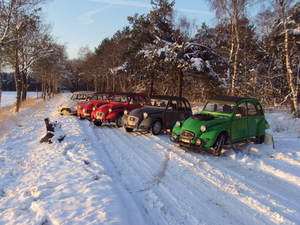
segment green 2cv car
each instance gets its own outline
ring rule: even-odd
[[[196,147],[210,150],[213,155],[220,155],[224,145],[230,145],[233,147],[232,143],[255,137],[258,144],[264,142],[265,130],[269,128],[268,122],[266,121],[262,107],[258,100],[251,98],[224,96],[217,96],[208,100],[201,112],[190,117],[184,121],[177,121],[170,136],[171,141],[175,142],[181,146]]]

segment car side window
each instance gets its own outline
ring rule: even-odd
[[[146,101],[144,97],[143,96],[139,96],[138,98],[139,100],[139,104],[145,105],[146,103]]]
[[[140,103],[139,102],[138,96],[134,96],[130,101],[130,104],[136,105]]]
[[[261,105],[259,104],[257,104],[257,115],[261,115],[265,114],[263,113],[263,109]]]
[[[235,114],[235,117],[246,117],[247,113],[246,112],[246,105],[245,103],[241,103],[241,104],[237,106]]]
[[[251,116],[256,116],[257,115],[257,111],[255,105],[251,103],[248,103],[248,115]]]
[[[169,102],[167,109],[170,110],[177,110],[177,101],[175,100],[173,100]]]
[[[178,110],[184,111],[182,110],[187,110],[187,108],[184,102],[180,100],[178,100]]]

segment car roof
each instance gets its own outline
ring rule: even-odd
[[[135,94],[142,95],[142,96],[146,96],[146,95],[142,93],[138,93],[126,92],[122,93],[121,91],[121,93],[117,93],[113,96],[125,96],[129,97]]]
[[[93,94],[97,92],[94,91],[77,91],[75,92],[71,93],[73,94]]]
[[[168,100],[170,99],[175,100],[182,100],[187,101],[187,99],[183,97],[174,96],[162,95],[153,95],[149,98],[153,99],[157,99]]]
[[[253,100],[257,101],[256,99],[250,98],[241,97],[229,96],[217,96],[213,97],[207,100],[210,101],[221,101],[225,102],[236,103],[242,100],[248,99],[249,100]]]
[[[113,94],[117,92],[96,92],[95,94],[97,95],[98,94]]]

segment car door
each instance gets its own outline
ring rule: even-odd
[[[232,118],[231,125],[231,139],[233,142],[241,140],[248,138],[248,130],[247,111],[247,105],[246,103],[242,103],[236,106],[234,114]]]
[[[248,102],[247,104],[248,108],[248,132],[249,130],[248,136],[251,137],[257,136],[257,127],[259,120],[257,107],[252,103]]]
[[[168,129],[173,127],[178,119],[177,100],[170,100],[167,105],[164,117],[165,121],[165,128]]]
[[[132,111],[133,109],[140,108],[141,106],[140,102],[139,97],[138,95],[133,95],[135,96],[132,96],[127,107],[128,112],[129,111]]]
[[[190,106],[188,102],[185,102],[181,100],[177,100],[178,106],[178,116],[177,120],[182,121],[186,120],[190,115],[191,117],[191,110]],[[176,124],[176,121],[175,122]]]

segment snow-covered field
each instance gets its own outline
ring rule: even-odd
[[[59,116],[56,107],[67,100],[67,94],[58,95],[54,98],[46,101],[38,100],[33,104],[29,104],[17,114],[9,110],[8,105],[12,104],[9,93],[4,92],[1,106],[8,111],[1,116],[0,151],[0,224],[64,225],[69,224],[122,224],[138,225],[217,224],[300,224],[300,120],[296,120],[284,113],[271,113],[266,116],[274,133],[275,147],[244,142],[238,145],[236,151],[230,150],[223,152],[220,157],[215,157],[203,152],[196,152],[178,147],[169,140],[167,132],[158,136],[142,133],[128,133],[111,125],[95,127],[91,123],[72,116]],[[46,116],[52,121],[57,121],[63,124],[62,128],[67,136],[63,142],[51,144],[40,144],[39,140],[46,134],[44,120]]]

